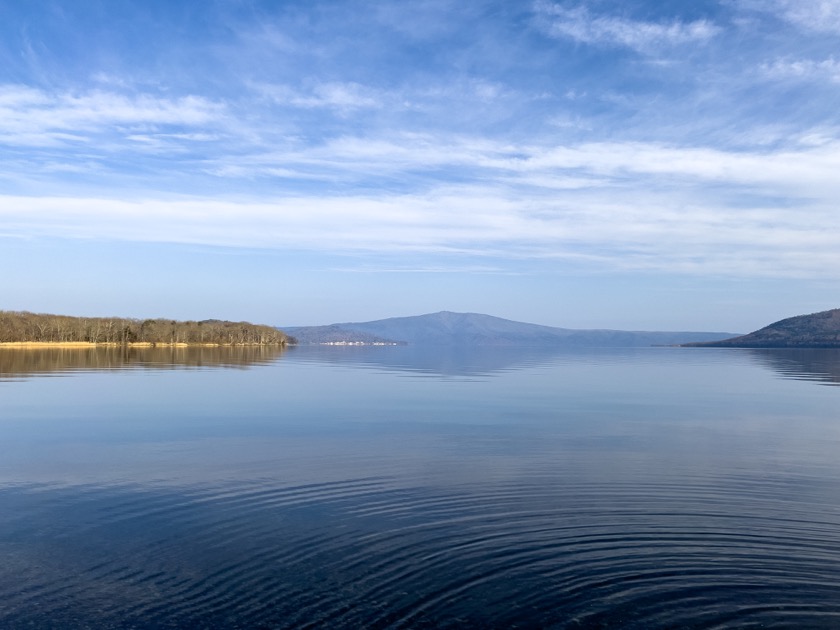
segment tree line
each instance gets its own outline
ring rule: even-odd
[[[243,322],[235,322],[218,320],[180,321],[165,319],[139,319],[108,317],[89,318],[15,311],[0,311],[0,342],[44,342],[59,343],[78,342],[120,344],[140,343],[159,344],[277,345],[293,344],[295,340],[274,327]]]

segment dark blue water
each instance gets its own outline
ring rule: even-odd
[[[299,348],[283,352],[221,351],[0,351],[0,627],[7,628],[803,628],[840,628],[840,354],[836,351],[754,351],[664,348],[555,352],[520,349],[424,349],[386,348]]]

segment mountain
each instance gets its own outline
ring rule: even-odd
[[[295,337],[300,344],[334,343],[338,341],[365,343],[369,338],[413,345],[508,346],[593,347],[636,347],[656,345],[676,345],[691,342],[712,341],[734,336],[730,333],[702,332],[663,332],[568,329],[518,322],[482,314],[443,312],[407,317],[401,317],[365,322],[338,323],[327,326],[301,327],[282,327],[285,332]]]
[[[769,348],[840,348],[840,308],[826,311],[793,317],[781,320],[748,334],[718,341],[684,344],[689,346],[716,347]]]

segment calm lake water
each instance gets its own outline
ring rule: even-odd
[[[286,350],[0,350],[0,628],[839,628],[840,610],[840,351],[766,351],[660,348],[551,352],[523,349],[301,348]]]

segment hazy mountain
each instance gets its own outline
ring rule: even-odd
[[[776,348],[829,348],[840,347],[840,308],[826,311],[784,319],[748,334],[718,341],[690,345],[710,347]]]
[[[284,331],[293,336],[302,344],[334,342],[341,340],[349,342],[363,341],[372,338],[416,345],[515,346],[592,347],[635,347],[657,345],[675,345],[683,343],[724,339],[734,335],[723,332],[664,332],[568,329],[518,322],[481,314],[444,312],[408,317],[391,318],[367,322],[338,323],[328,326],[302,327],[283,327]]]

